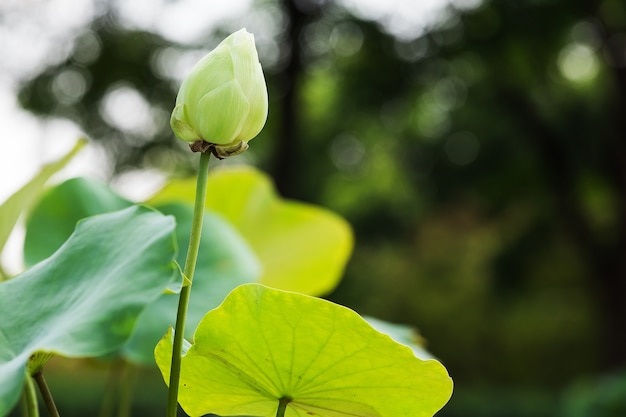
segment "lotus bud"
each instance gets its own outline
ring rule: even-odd
[[[194,152],[205,152],[209,150],[220,159],[243,152],[248,148],[248,142],[260,132],[266,122],[268,110],[268,101],[267,88],[255,45],[253,35],[242,29],[227,37],[213,50],[196,64],[189,75],[182,83],[170,121],[172,130],[181,139],[189,143]]]

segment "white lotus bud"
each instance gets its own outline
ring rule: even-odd
[[[209,149],[220,158],[240,153],[247,149],[247,142],[256,136],[264,126],[267,118],[268,108],[267,88],[255,45],[253,35],[242,29],[229,36],[197,63],[182,84],[178,94],[170,122],[173,131],[179,138],[192,144],[192,150],[205,152]]]

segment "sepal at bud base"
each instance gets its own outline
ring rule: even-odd
[[[237,155],[247,150],[249,146],[246,142],[240,141],[236,144],[222,145],[211,144],[211,143],[201,140],[197,140],[190,144],[190,149],[194,152],[203,152],[211,151],[212,154],[219,159],[223,159],[227,157]]]

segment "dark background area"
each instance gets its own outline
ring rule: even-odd
[[[431,352],[441,359],[455,380],[455,395],[440,416],[626,416],[626,171],[626,3],[622,0],[487,0],[469,9],[449,7],[444,17],[416,39],[395,38],[378,23],[356,18],[331,0],[267,0],[254,6],[275,13],[277,56],[265,68],[270,98],[268,126],[250,144],[248,160],[271,174],[283,196],[322,205],[342,214],[354,227],[357,245],[341,285],[328,298],[365,314],[418,327]],[[101,102],[119,86],[136,90],[167,121],[179,85],[164,73],[163,62],[184,51],[213,46],[230,31],[225,25],[193,44],[178,45],[152,33],[121,27],[114,12],[105,8],[89,26],[82,29],[68,58],[24,82],[18,96],[23,107],[40,116],[71,118],[106,149],[117,174],[138,168],[156,168],[180,177],[193,173],[192,155],[164,123],[145,131],[131,131],[108,121]],[[73,91],[77,77],[84,87]]]

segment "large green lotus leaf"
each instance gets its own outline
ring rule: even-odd
[[[71,234],[78,220],[95,215],[115,211],[132,205],[132,203],[116,194],[106,185],[95,180],[90,180],[83,178],[73,178],[48,190],[31,212],[26,223],[26,232],[24,246],[24,259],[26,264],[30,266],[46,258],[56,251]]]
[[[337,285],[352,249],[353,241],[351,229],[345,220],[329,211],[315,206],[279,198],[269,178],[255,169],[238,167],[216,171],[209,176],[206,208],[224,217],[241,233],[257,255],[263,268],[261,283],[272,287],[314,295],[321,295],[329,292]],[[186,201],[191,205],[195,191],[195,181],[173,181],[152,198],[151,202],[174,201]]]
[[[89,357],[102,355],[119,348],[128,338],[142,309],[149,303],[157,299],[167,286],[179,276],[174,262],[176,246],[173,234],[175,223],[173,218],[141,206],[134,206],[123,210],[89,218],[78,223],[75,231],[64,245],[50,257],[13,279],[0,284],[0,398],[0,415],[6,415],[18,398],[25,377],[28,358],[36,352],[47,352],[72,357]]]
[[[0,252],[1,252],[21,214],[29,210],[39,197],[45,184],[49,179],[53,175],[65,166],[82,148],[86,143],[85,139],[78,141],[74,147],[64,156],[58,160],[46,165],[26,184],[19,190],[5,201],[0,207]]]
[[[217,215],[207,212],[204,217],[202,235],[187,317],[186,326],[187,332],[190,337],[205,313],[218,306],[230,291],[239,285],[245,283],[256,282],[260,274],[260,266],[254,254],[241,237],[230,225]],[[135,331],[121,353],[124,358],[133,363],[143,365],[154,365],[154,348],[176,316],[178,294],[165,294],[148,306],[141,315]],[[177,241],[180,249],[178,259],[179,265],[184,265],[191,228],[193,208],[183,203],[175,203],[155,207],[161,212],[175,216],[177,223]]]
[[[246,284],[235,289],[218,308],[211,311],[202,319],[195,333],[193,343],[183,358],[179,402],[186,412],[193,417],[211,413],[224,416],[249,415],[264,417],[275,417],[280,400],[289,399],[285,417],[395,417],[402,416],[421,417],[432,416],[450,399],[453,384],[443,366],[438,361],[418,359],[409,348],[376,331],[352,310],[318,298],[268,288],[258,284]],[[172,334],[171,329],[157,346],[154,354],[165,380],[169,382],[169,369],[172,350]]]
[[[254,254],[240,235],[221,217],[207,211],[205,215],[199,256],[196,268],[196,278],[191,297],[187,323],[191,333],[204,314],[221,303],[227,294],[238,285],[257,281],[260,275],[260,266]],[[27,223],[25,253],[31,262],[37,261],[60,246],[69,235],[73,226],[79,219],[99,213],[114,211],[132,204],[118,195],[106,185],[94,180],[75,177],[51,189],[34,209]],[[165,294],[144,310],[140,317],[135,331],[127,344],[117,353],[132,363],[144,365],[154,365],[153,349],[167,328],[175,319],[178,300],[178,294]],[[178,263],[184,266],[191,226],[193,209],[190,205],[181,203],[161,204],[156,207],[161,213],[173,215],[176,219],[176,233],[179,250]]]

